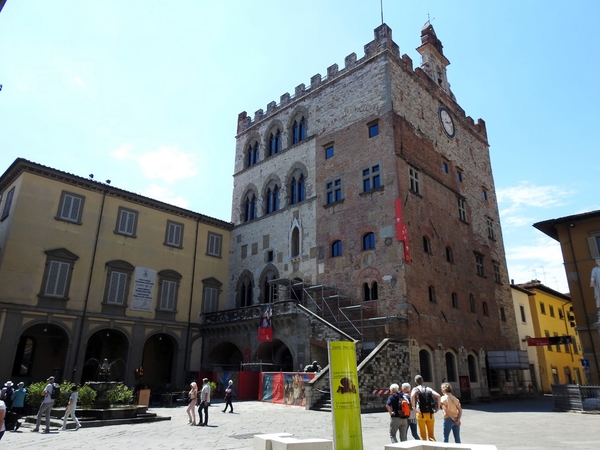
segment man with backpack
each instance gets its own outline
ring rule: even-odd
[[[50,376],[47,380],[48,383],[45,388],[41,395],[43,396],[43,400],[38,411],[37,417],[36,424],[35,428],[30,431],[34,432],[38,432],[41,424],[42,416],[45,416],[45,429],[43,433],[50,433],[50,416],[54,401],[57,397],[60,391],[60,389],[58,385],[54,383],[54,377]]]
[[[434,415],[440,408],[440,402],[441,396],[434,390],[424,385],[424,381],[422,375],[417,375],[415,378],[416,387],[412,390],[411,397],[411,401],[412,407],[416,410],[417,422],[419,429],[421,440],[435,441],[434,432]]]
[[[400,441],[407,441],[408,418],[410,414],[410,407],[404,396],[399,393],[399,385],[395,383],[390,386],[390,394],[386,403],[386,408],[390,416],[390,423],[389,428],[390,438],[392,443],[397,443],[396,433],[399,431],[400,437]]]

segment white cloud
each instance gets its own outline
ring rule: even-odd
[[[180,180],[192,178],[196,176],[198,172],[196,165],[196,156],[190,153],[184,153],[176,147],[163,146],[155,150],[143,153],[136,153],[131,144],[124,144],[109,153],[113,158],[123,161],[128,160],[134,162],[140,167],[144,176],[149,179],[158,179],[170,184]]]
[[[137,159],[138,164],[140,165],[145,176],[151,179],[160,179],[168,183],[172,183],[178,180],[191,178],[197,175],[197,171],[195,165],[195,158],[193,154],[187,154],[174,147],[163,146],[157,150],[141,154]]]
[[[536,219],[536,209],[540,210],[544,209],[553,208],[566,204],[568,200],[576,191],[559,186],[548,185],[544,186],[536,186],[527,181],[524,181],[516,185],[506,188],[502,188],[496,189],[500,211],[500,215],[503,225],[507,230],[525,226],[530,226],[539,219]]]
[[[86,87],[86,83],[84,81],[80,76],[77,75],[72,78],[72,79],[75,84],[80,87]]]
[[[165,188],[165,187],[152,184],[144,189],[140,194],[172,205],[178,206],[182,208],[189,208],[189,201],[181,196],[176,195],[176,193],[173,189]]]
[[[132,153],[132,148],[133,148],[131,144],[124,144],[109,153],[110,156],[118,160],[136,159],[135,158],[135,157]]]
[[[560,245],[555,241],[545,236],[530,240],[526,245],[514,245],[506,248],[506,257],[509,270],[509,277],[514,280],[516,284],[528,282],[533,279],[538,279],[547,286],[552,288],[560,292],[568,292],[569,289],[565,274],[562,255]]]
[[[501,188],[496,191],[499,203],[509,205],[504,209],[508,212],[515,211],[523,207],[548,208],[559,206],[565,203],[563,202],[575,192],[558,186],[536,186],[524,181],[517,185],[507,188]]]

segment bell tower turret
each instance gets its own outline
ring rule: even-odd
[[[416,49],[421,54],[422,58],[421,68],[437,85],[454,99],[454,96],[451,91],[447,78],[446,68],[450,63],[443,53],[443,47],[442,43],[437,37],[433,27],[429,21],[422,27],[421,36],[421,46]]]

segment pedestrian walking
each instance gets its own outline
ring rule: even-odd
[[[12,396],[14,392],[13,383],[12,381],[7,381],[1,391],[0,395],[0,399],[3,400],[6,406],[7,410],[11,410],[12,408]]]
[[[52,394],[55,388],[54,385],[54,377],[50,376],[47,380],[48,383],[42,393],[43,400],[39,408],[37,416],[35,428],[30,431],[34,432],[38,432],[40,428],[42,417],[45,416],[45,429],[43,433],[50,433],[50,414],[54,403],[54,399],[52,398]]]
[[[78,388],[75,384],[71,388],[71,392],[69,400],[65,412],[63,419],[63,425],[60,431],[65,431],[67,422],[69,415],[74,421],[76,426],[74,430],[77,430],[82,426],[76,416],[76,409],[78,398]]]
[[[192,426],[196,425],[196,418],[195,409],[197,404],[198,392],[198,387],[196,382],[190,382],[190,390],[188,393],[189,404],[186,411],[189,419],[188,424],[192,425]]]
[[[230,407],[230,413],[233,413],[232,398],[233,400],[234,393],[233,384],[233,380],[229,380],[227,388],[225,390],[225,396],[224,398],[226,402],[224,409],[222,411],[224,414],[227,410],[228,406]]]

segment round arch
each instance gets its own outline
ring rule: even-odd
[[[240,349],[234,344],[230,342],[222,342],[214,347],[209,353],[207,360],[212,366],[211,370],[215,370],[215,366],[219,366],[222,370],[240,370],[240,365],[243,361],[243,355]]]
[[[292,353],[284,342],[278,339],[273,339],[273,342],[264,342],[259,345],[256,354],[256,360],[261,362],[274,364],[267,371],[277,371],[290,372],[294,370],[294,363]]]
[[[42,380],[52,375],[59,381],[65,378],[64,366],[70,341],[68,333],[63,327],[55,324],[39,323],[25,328],[20,336],[13,364],[12,375],[21,379]]]
[[[129,339],[121,330],[115,329],[101,328],[92,333],[87,340],[81,379],[82,383],[89,381],[98,381],[101,376],[105,377],[109,381],[124,381],[126,377],[126,369],[129,347]],[[105,359],[109,369],[109,373],[101,374],[101,366],[105,363]]]
[[[149,335],[144,343],[142,361],[142,366],[144,370],[144,374],[143,383],[151,388],[166,389],[171,382],[172,372],[175,355],[178,349],[177,341],[169,334],[160,332]]]

